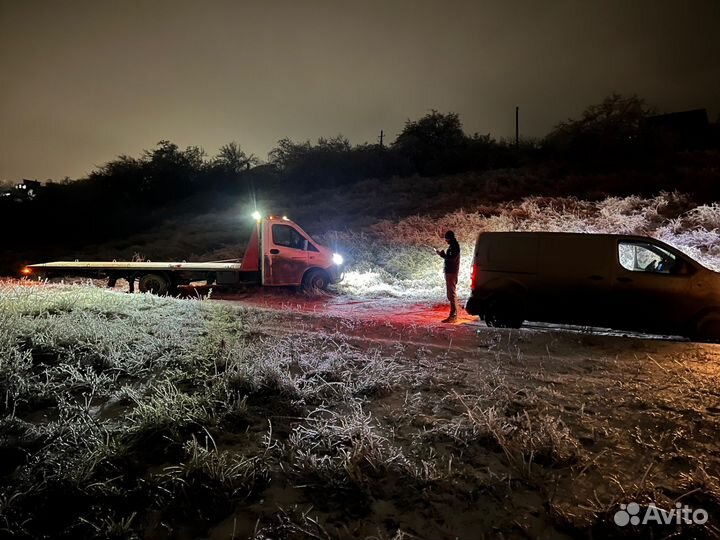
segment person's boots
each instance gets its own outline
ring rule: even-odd
[[[456,321],[457,321],[457,315],[456,311],[451,311],[448,317],[441,322],[446,323],[452,323]]]

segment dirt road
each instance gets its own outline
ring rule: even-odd
[[[251,288],[243,292],[224,292],[212,294],[212,300],[230,305],[241,305],[304,316],[307,321],[315,321],[318,326],[328,330],[334,321],[337,327],[347,330],[358,325],[368,328],[376,328],[373,332],[364,336],[368,339],[378,339],[389,332],[378,332],[378,328],[394,328],[398,338],[402,335],[423,334],[431,337],[426,344],[432,346],[436,340],[438,345],[446,348],[448,340],[477,341],[484,334],[496,332],[477,317],[468,315],[462,308],[457,322],[449,324],[441,323],[448,313],[448,305],[444,302],[421,302],[400,298],[355,298],[333,293],[323,293],[311,295],[291,289],[273,289]],[[528,337],[545,334],[607,338],[610,344],[625,339],[636,341],[689,343],[687,339],[679,336],[652,335],[625,331],[616,331],[608,329],[526,322],[517,333]],[[196,289],[198,295],[205,292],[201,289]]]

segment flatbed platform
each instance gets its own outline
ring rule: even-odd
[[[116,261],[56,261],[54,262],[28,265],[30,268],[41,269],[76,269],[81,270],[85,269],[100,270],[129,270],[182,271],[242,271],[242,263],[238,262],[169,262],[165,261],[157,262],[148,261],[144,262]]]

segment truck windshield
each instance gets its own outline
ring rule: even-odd
[[[275,245],[287,247],[292,249],[305,250],[306,239],[295,229],[289,225],[281,224],[272,224],[272,240]]]

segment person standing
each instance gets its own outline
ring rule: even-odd
[[[450,303],[450,312],[448,317],[441,322],[446,323],[451,323],[457,321],[457,295],[456,290],[458,278],[460,261],[460,246],[456,239],[453,231],[450,230],[445,233],[444,237],[448,245],[447,251],[443,250],[436,250],[437,254],[444,259],[444,271],[447,293],[447,297]]]

